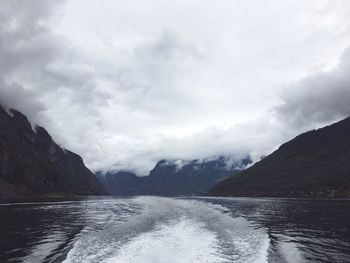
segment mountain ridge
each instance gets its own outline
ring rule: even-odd
[[[114,195],[187,195],[203,193],[207,191],[219,181],[226,177],[238,172],[242,167],[247,165],[252,161],[248,158],[236,162],[227,168],[227,162],[226,158],[221,156],[213,159],[184,161],[180,160],[162,160],[158,161],[154,168],[150,171],[148,176],[139,177],[132,173],[126,171],[108,172],[104,174],[100,172],[97,176],[108,191]]]
[[[274,152],[244,171],[234,177],[221,182],[209,191],[209,195],[250,196],[293,197],[350,197],[350,116],[341,121],[316,130],[312,130],[299,135],[292,140],[282,145]]]
[[[37,126],[33,128],[28,119],[25,115],[15,109],[6,110],[0,105],[0,124],[2,128],[0,131],[0,198],[25,197],[48,196],[95,195],[106,194],[105,190],[97,180],[95,176],[84,164],[82,158],[78,155],[68,150],[62,148],[53,140],[51,136],[43,127]]]

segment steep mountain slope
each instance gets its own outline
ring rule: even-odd
[[[118,195],[181,195],[196,194],[207,191],[213,186],[221,180],[240,171],[240,169],[250,163],[250,159],[245,159],[234,164],[228,167],[226,158],[220,157],[215,159],[202,161],[196,160],[187,162],[160,160],[150,172],[148,176],[143,177],[139,177],[131,173],[125,172],[119,172],[113,173],[109,172],[104,175],[100,173],[98,175],[102,183],[111,194]]]
[[[210,194],[217,195],[250,196],[268,196],[291,197],[350,197],[350,117],[344,120],[330,126],[308,132],[301,135],[283,145],[276,151],[248,169],[233,177],[223,181],[210,190]]]
[[[38,196],[59,195],[94,195],[106,193],[104,189],[98,181],[93,173],[86,168],[80,156],[74,153],[59,147],[44,128],[40,127],[33,129],[26,116],[15,110],[6,111],[0,106],[0,197]]]

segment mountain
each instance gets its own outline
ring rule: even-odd
[[[56,144],[48,133],[44,128],[38,126],[33,129],[26,116],[15,110],[11,110],[7,111],[0,106],[0,198],[36,196],[53,196],[76,195],[97,195],[106,193],[104,189],[95,176],[84,164],[82,159],[79,155],[62,148]]]
[[[97,172],[96,175],[97,177],[108,192],[113,195],[124,196],[136,195],[145,194],[141,189],[146,182],[147,177],[138,177],[133,173],[125,171],[119,171],[117,172],[106,172],[108,173]]]
[[[350,117],[334,124],[320,129],[307,132],[284,144],[276,151],[248,169],[233,177],[221,182],[210,190],[210,195],[253,196],[290,197],[350,197]]]
[[[120,171],[115,173],[111,172],[105,174],[97,173],[98,177],[107,190],[114,195],[182,195],[197,194],[202,192],[206,192],[213,186],[221,180],[238,172],[245,166],[251,162],[249,158],[247,158],[228,166],[228,159],[223,157],[209,160],[178,161],[160,160],[150,172],[148,176],[139,177],[132,173]]]

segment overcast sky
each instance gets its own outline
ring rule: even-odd
[[[15,108],[28,115],[33,122],[45,127],[60,145],[81,155],[91,170],[126,169],[144,175],[161,159],[193,159],[221,155],[228,155],[239,158],[250,153],[255,159],[270,152],[281,143],[306,130],[328,124],[350,115],[350,49],[350,1],[296,0],[275,1],[215,0],[110,0],[30,1],[2,0],[0,11],[0,103],[7,107]]]

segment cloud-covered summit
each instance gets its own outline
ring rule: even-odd
[[[343,53],[350,44],[349,24],[350,4],[346,1],[234,1],[226,0],[219,2],[190,0],[173,2],[156,0],[140,1],[83,0],[58,2],[35,0],[31,1],[3,0],[0,12],[0,103],[8,107],[14,107],[26,114],[36,123],[46,127],[58,143],[82,155],[88,166],[93,170],[122,169],[132,170],[139,174],[146,174],[159,159],[192,160],[224,155],[239,157],[249,154],[256,158],[274,149],[277,145],[301,131],[334,121],[349,114],[349,51]]]

